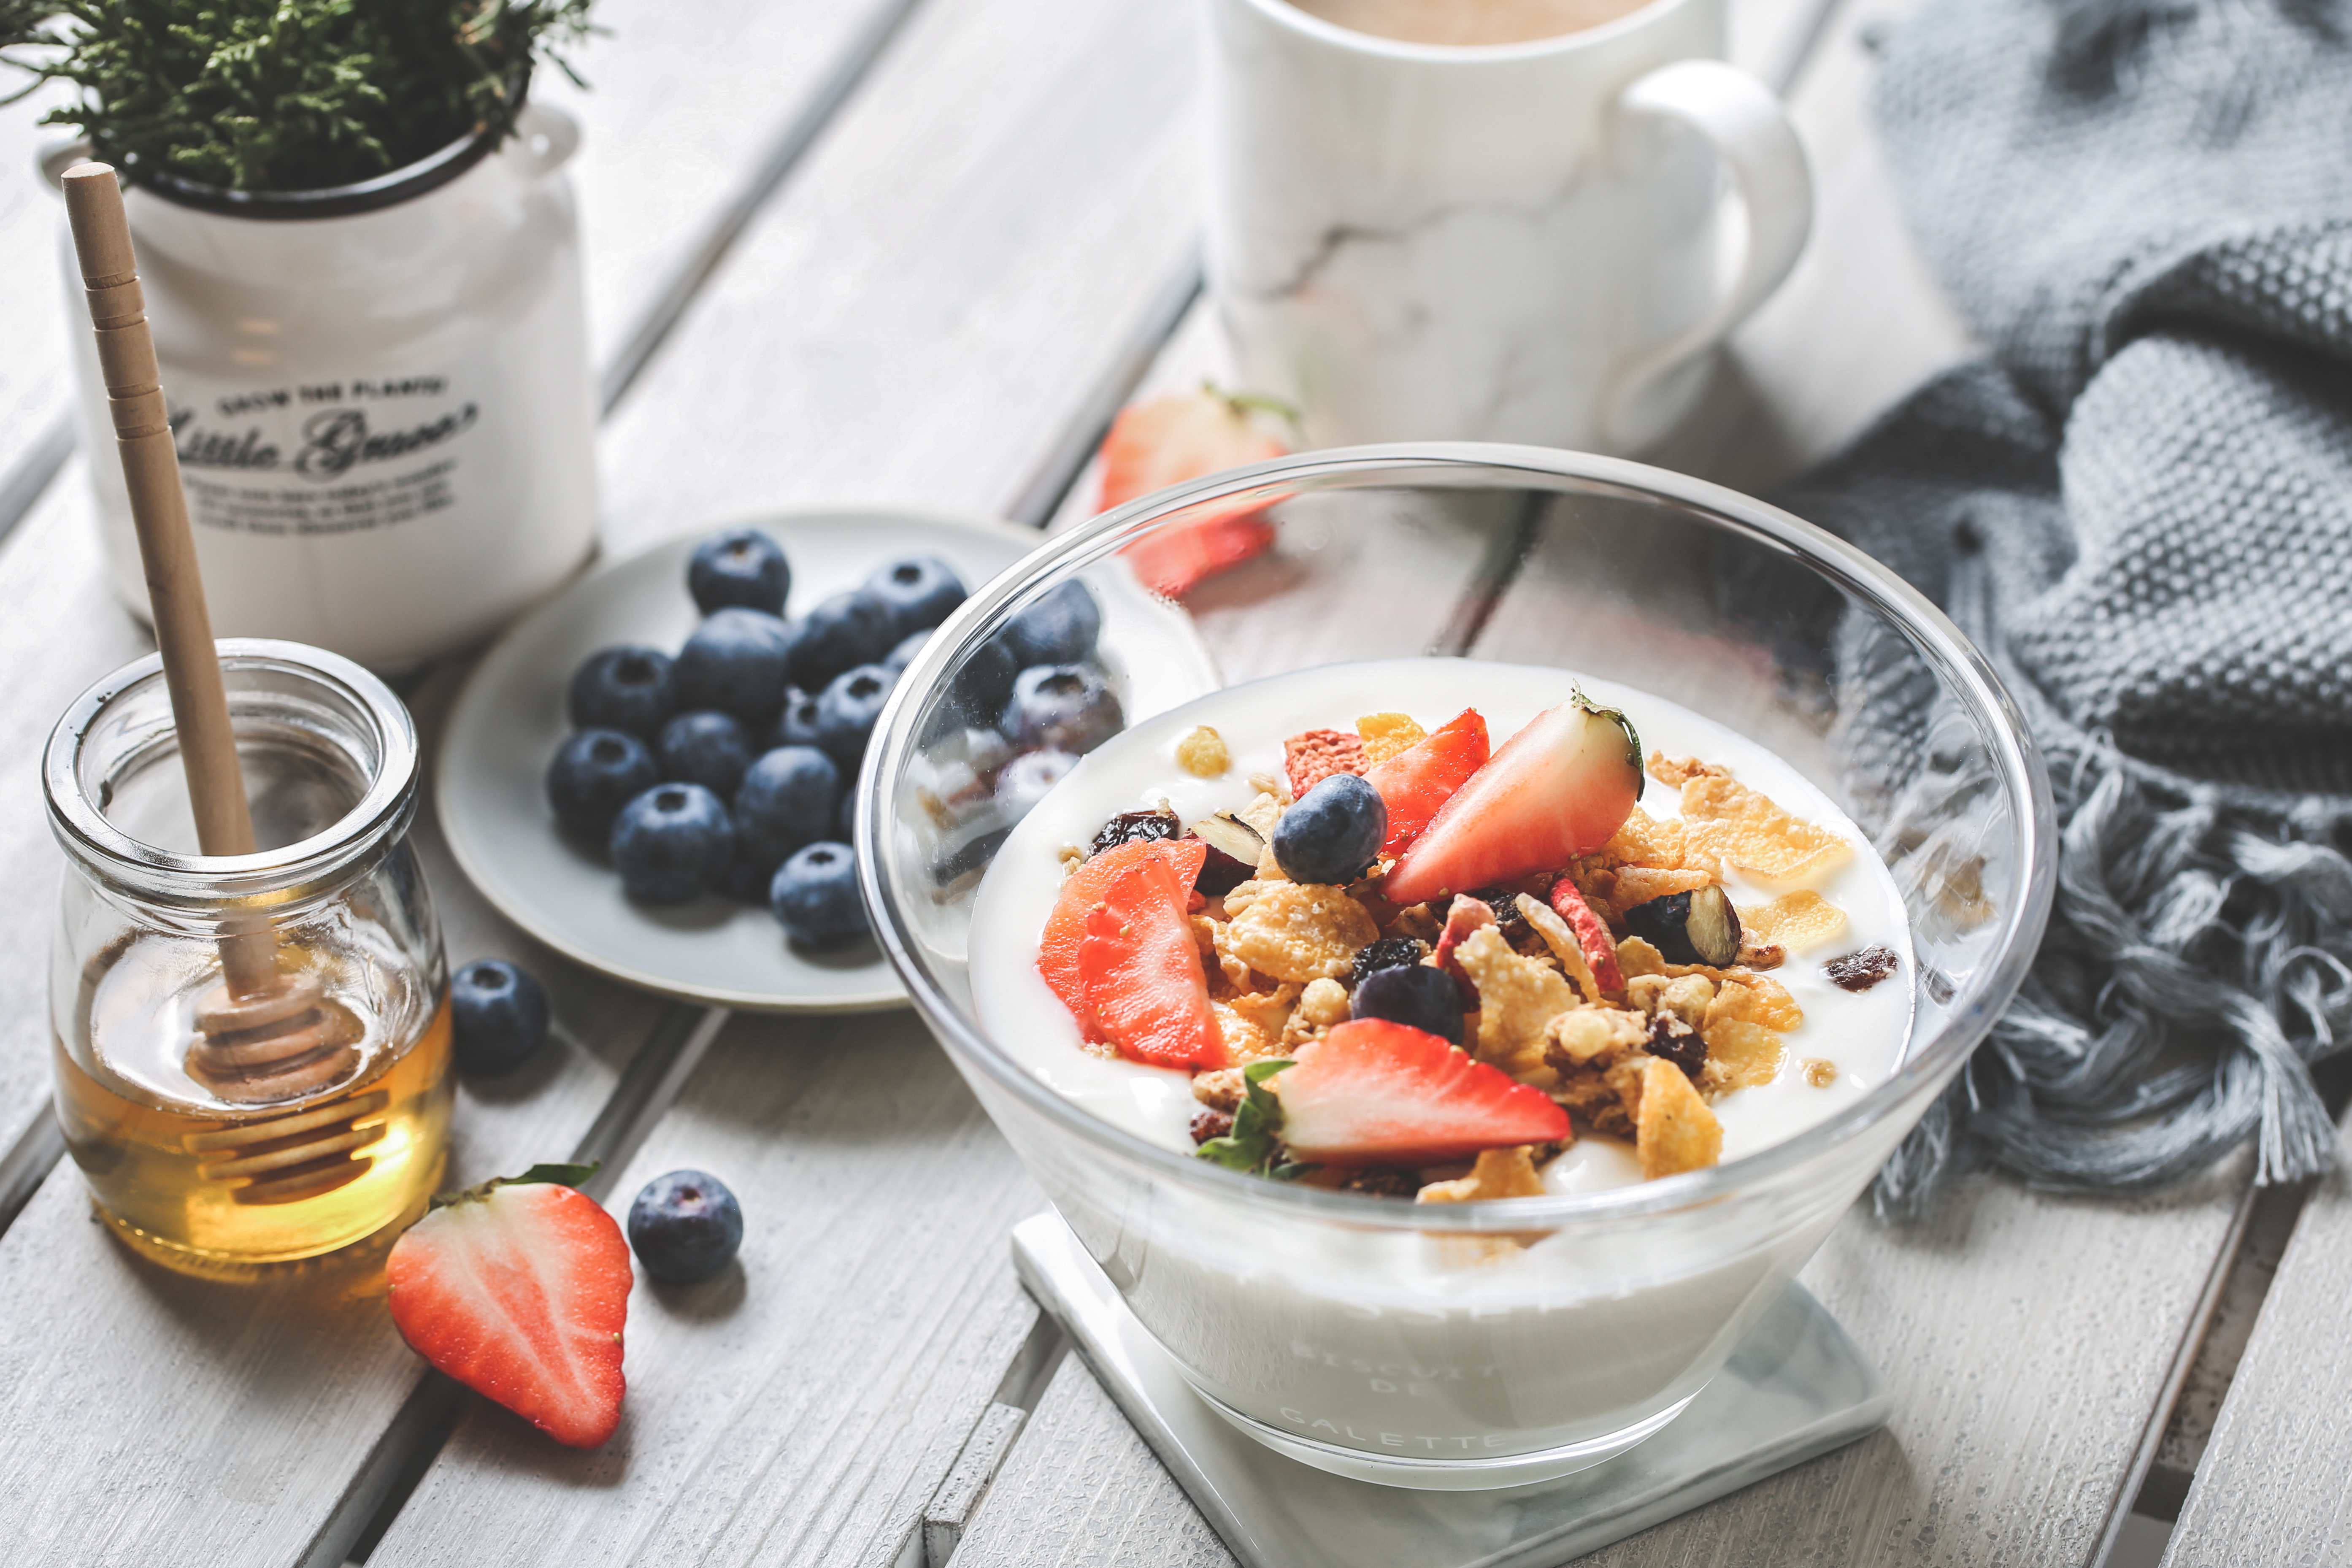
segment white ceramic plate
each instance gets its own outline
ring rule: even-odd
[[[889,966],[871,942],[828,955],[793,950],[769,912],[714,897],[660,910],[630,902],[610,868],[558,835],[542,790],[545,767],[568,730],[563,700],[572,671],[594,650],[621,642],[677,649],[698,618],[685,584],[687,559],[715,527],[614,563],[583,579],[516,625],[482,659],[457,700],[442,741],[436,784],[440,825],[461,868],[502,915],[567,957],[635,986],[686,1000],[763,1012],[846,1013],[901,1006],[906,997]],[[793,566],[790,614],[861,583],[887,560],[926,552],[946,559],[974,590],[1043,542],[1042,535],[992,519],[846,507],[782,513],[724,525],[761,527],[777,539]],[[1185,616],[1116,572],[1089,574],[1089,582],[1108,602],[1102,659],[1133,715],[1152,713],[1217,687],[1216,671]]]

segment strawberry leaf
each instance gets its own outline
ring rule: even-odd
[[[1245,1100],[1236,1111],[1231,1132],[1197,1146],[1195,1156],[1232,1169],[1287,1181],[1308,1167],[1291,1163],[1277,1164],[1275,1158],[1279,1146],[1280,1102],[1264,1084],[1292,1063],[1288,1058],[1252,1062],[1244,1067]]]

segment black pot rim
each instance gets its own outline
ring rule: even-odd
[[[481,125],[419,160],[362,181],[335,186],[304,190],[246,192],[217,186],[126,161],[120,169],[126,183],[181,206],[217,215],[270,220],[293,220],[346,216],[377,211],[423,195],[460,177],[486,158],[504,140],[487,125]],[[528,103],[529,75],[523,75],[515,100],[518,116]]]

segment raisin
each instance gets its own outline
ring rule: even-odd
[[[1095,836],[1090,847],[1091,854],[1099,854],[1128,842],[1173,839],[1181,834],[1181,825],[1172,812],[1162,810],[1124,812],[1111,818]]]
[[[1191,1124],[1191,1132],[1196,1145],[1230,1134],[1235,1122],[1233,1113],[1214,1109],[1203,1109],[1195,1115]]]
[[[1481,889],[1467,895],[1489,907],[1495,916],[1498,931],[1507,943],[1517,949],[1522,942],[1530,937],[1540,938],[1518,909],[1517,891],[1498,885]]]
[[[1823,968],[1832,983],[1851,993],[1866,992],[1895,973],[1898,965],[1897,955],[1887,947],[1875,945],[1827,961]]]
[[[1672,1063],[1695,1081],[1705,1064],[1706,1050],[1704,1039],[1698,1031],[1671,1012],[1660,1011],[1651,1021],[1649,1038],[1644,1047],[1648,1055]]]
[[[1354,957],[1348,984],[1351,990],[1376,971],[1420,963],[1431,950],[1425,944],[1411,937],[1385,937],[1378,940],[1359,950]]]
[[[1420,1184],[1414,1173],[1402,1169],[1384,1167],[1366,1167],[1350,1173],[1346,1181],[1345,1190],[1371,1195],[1409,1197],[1417,1194]]]

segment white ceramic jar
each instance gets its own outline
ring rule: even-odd
[[[363,184],[315,192],[238,193],[152,178],[129,184],[126,202],[216,634],[289,639],[328,648],[379,669],[405,668],[483,637],[581,568],[594,548],[593,405],[574,200],[562,166],[578,144],[577,124],[557,110],[531,105],[512,137],[492,151],[477,137]],[[81,426],[110,575],[123,600],[143,617],[147,597],[90,337],[74,332]],[[80,316],[79,278],[67,240],[63,256],[68,314]],[[84,153],[75,146],[43,160],[52,180]]]

